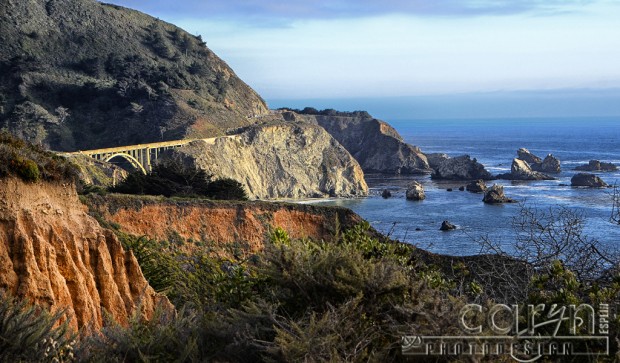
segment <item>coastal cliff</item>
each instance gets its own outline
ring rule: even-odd
[[[170,309],[170,304],[166,298],[155,293],[146,281],[134,256],[129,252],[125,251],[112,231],[102,228],[95,219],[88,215],[79,200],[74,186],[69,183],[26,183],[15,178],[0,179],[0,288],[9,291],[14,295],[55,311],[65,309],[70,319],[70,326],[75,329],[87,326],[95,328],[102,328],[104,311],[121,324],[125,324],[136,309],[140,309],[142,315],[147,318],[151,317],[158,304]]]
[[[418,147],[405,143],[402,138],[394,128],[387,123],[372,117],[366,112],[359,111],[347,113],[330,110],[318,112],[309,112],[304,110],[302,115],[295,112],[283,112],[283,117],[286,119],[316,124],[322,127],[349,151],[354,158],[359,162],[365,173],[415,174],[431,172],[426,157]]]
[[[265,241],[276,226],[282,228],[293,238],[311,238],[315,240],[331,240],[338,232],[338,228],[347,229],[363,221],[358,215],[345,208],[286,203],[198,200],[183,200],[155,197],[117,195],[113,194],[102,196],[90,194],[82,199],[89,208],[90,213],[116,225],[123,232],[137,236],[146,235],[153,239],[170,241],[182,238],[184,242],[205,243],[222,253],[236,244],[251,254],[262,249]]]
[[[345,148],[319,126],[306,124],[276,124],[267,126],[249,128],[242,133],[212,140],[199,140],[180,148],[168,151],[168,158],[200,168],[217,177],[225,177],[234,179],[242,183],[250,197],[264,199],[285,198],[350,197],[367,195],[368,190],[361,167]]]

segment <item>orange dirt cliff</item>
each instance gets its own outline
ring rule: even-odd
[[[167,298],[157,294],[146,281],[134,256],[123,249],[121,244],[112,231],[102,228],[95,219],[88,215],[79,200],[74,185],[48,182],[26,183],[14,178],[0,179],[0,288],[52,310],[65,309],[71,318],[70,325],[73,329],[88,326],[99,329],[103,324],[104,310],[120,323],[126,323],[137,307],[145,318],[150,318],[159,303],[166,309],[173,308]]]

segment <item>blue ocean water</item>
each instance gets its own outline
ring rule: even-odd
[[[507,196],[518,200],[527,206],[541,210],[568,208],[584,216],[585,234],[612,247],[620,247],[620,225],[610,223],[612,201],[610,189],[583,189],[570,187],[570,179],[575,174],[574,167],[595,159],[620,165],[620,118],[579,118],[535,119],[450,120],[410,120],[391,123],[409,143],[419,146],[425,153],[441,152],[453,156],[467,154],[479,161],[493,174],[508,172],[518,148],[525,147],[543,159],[549,152],[561,160],[562,173],[556,176],[559,180],[523,182],[493,181],[503,185]],[[479,239],[485,237],[500,244],[509,251],[515,240],[513,218],[520,212],[521,204],[487,205],[482,202],[482,195],[457,190],[464,182],[440,182],[431,180],[429,176],[401,176],[365,175],[371,191],[370,197],[351,200],[333,200],[325,203],[350,208],[367,220],[378,230],[394,238],[435,252],[456,255],[468,255],[480,253]],[[411,179],[420,181],[424,186],[427,196],[426,200],[418,202],[407,201],[404,197],[405,187]],[[597,173],[608,184],[620,183],[620,172]],[[456,231],[442,232],[439,228],[443,220],[448,220],[459,227]],[[383,199],[379,195],[384,188],[392,190],[393,198]],[[451,193],[446,188],[454,188]]]

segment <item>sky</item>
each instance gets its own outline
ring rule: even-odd
[[[445,101],[449,106],[460,94],[474,97],[484,108],[486,96],[498,111],[504,105],[520,110],[522,114],[555,115],[564,112],[604,115],[620,115],[620,102],[607,102],[620,95],[620,1],[606,0],[266,0],[108,0],[115,4],[136,9],[177,25],[194,34],[201,34],[209,47],[229,64],[242,79],[261,94],[273,107],[322,100],[334,100],[334,105],[362,105],[369,100],[400,100],[404,103],[431,101],[436,106],[428,112],[446,113]],[[550,95],[551,106],[536,104],[541,94]],[[472,115],[484,115],[472,108]],[[574,99],[561,99],[568,93]],[[550,110],[557,100],[557,111]]]

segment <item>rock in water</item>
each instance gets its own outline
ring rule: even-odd
[[[234,179],[242,183],[250,198],[268,199],[275,198],[349,197],[367,195],[368,189],[364,179],[364,174],[358,162],[333,138],[320,126],[300,123],[250,127],[244,133],[208,140],[197,140],[183,147],[167,151],[168,156],[176,162],[182,162],[202,169],[216,177],[225,177]]]
[[[500,179],[515,180],[553,180],[554,178],[542,173],[532,170],[528,163],[521,159],[513,159],[510,173],[501,174],[496,177]]]
[[[483,200],[484,203],[491,204],[512,203],[516,201],[505,196],[503,186],[495,184],[491,188],[487,189],[484,195]]]
[[[473,193],[483,193],[486,191],[487,187],[484,181],[480,179],[479,180],[473,181],[469,183],[466,187],[466,190]]]
[[[424,200],[425,198],[425,193],[423,187],[420,183],[416,181],[412,181],[408,186],[407,188],[406,195],[406,199],[409,200]]]
[[[451,158],[446,154],[444,153],[432,153],[428,154],[425,154],[430,168],[435,169],[444,161]]]
[[[560,160],[555,157],[551,154],[548,154],[542,162],[543,163],[534,163],[530,166],[533,170],[546,173],[561,173],[561,165]]]
[[[442,231],[446,231],[455,230],[457,227],[449,222],[450,221],[444,220],[446,221],[443,221],[441,226],[440,229]]]
[[[391,193],[388,189],[384,189],[382,192],[381,196],[385,199],[389,198],[393,195]]]
[[[541,163],[542,159],[539,157],[530,152],[527,148],[521,148],[517,150],[518,159],[525,161],[530,164],[537,163]]]
[[[475,158],[472,160],[469,155],[465,155],[447,159],[440,163],[434,171],[431,176],[432,179],[463,180],[470,180],[477,179],[490,180],[494,177],[486,170],[482,164],[478,163]]]
[[[582,165],[576,167],[575,170],[584,171],[616,171],[618,170],[617,166],[612,163],[609,163],[601,162],[598,160],[590,160],[588,164]]]
[[[585,173],[578,173],[571,178],[571,186],[588,187],[607,187],[608,185],[599,177],[593,174]]]

